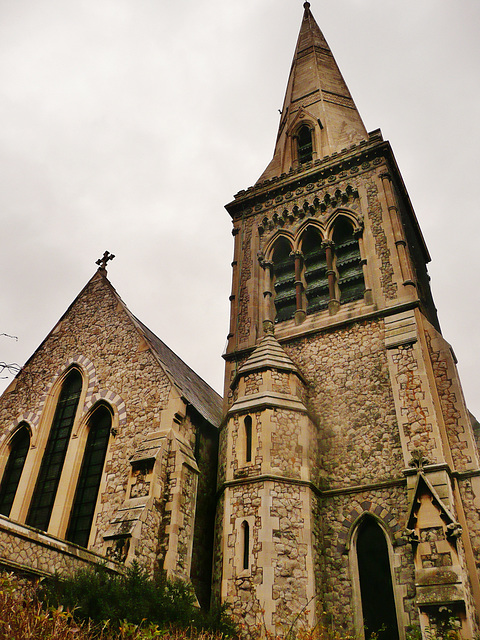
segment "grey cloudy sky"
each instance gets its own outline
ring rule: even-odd
[[[3,270],[0,282],[1,331],[19,337],[16,341],[0,336],[0,360],[22,364],[39,344],[97,268],[93,262],[107,249],[118,256],[109,266],[109,278],[131,310],[221,393],[223,374],[222,354],[228,329],[232,241],[229,218],[222,205],[256,181],[271,158],[286,81],[303,12],[301,0],[187,0],[172,2],[153,0],[0,0],[0,232]],[[478,324],[480,271],[477,184],[479,125],[480,2],[470,0],[311,0],[311,8],[333,51],[369,131],[379,127],[393,147],[433,259],[429,269],[443,333],[455,350],[469,408],[480,416],[480,401],[476,377],[480,343]]]

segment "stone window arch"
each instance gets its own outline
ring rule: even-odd
[[[301,248],[303,256],[304,268],[304,274],[306,297],[306,313],[309,314],[325,309],[328,305],[330,299],[329,292],[326,253],[322,238],[319,232],[309,225],[302,236]]]
[[[365,284],[363,270],[363,266],[358,239],[351,221],[345,216],[340,215],[336,219],[333,228],[332,236],[334,261],[332,267],[335,271],[339,301],[343,303],[364,298],[365,291]]]
[[[356,614],[356,627],[361,636],[366,640],[381,637],[385,640],[401,640],[402,636],[400,630],[394,588],[393,575],[390,558],[389,543],[385,532],[377,519],[370,514],[366,514],[358,522],[352,536],[351,556],[356,595],[354,606]]]
[[[299,164],[303,164],[312,161],[314,148],[313,147],[313,130],[309,125],[304,123],[298,129],[295,136],[297,147],[297,156]]]
[[[295,262],[290,243],[286,238],[282,237],[277,240],[274,246],[272,253],[274,303],[276,314],[275,321],[278,322],[290,319],[294,317],[296,309],[295,266]]]
[[[10,513],[24,467],[27,454],[30,447],[30,429],[26,422],[22,422],[9,442],[9,451],[8,458],[0,485],[0,514],[4,515],[8,517]]]
[[[105,403],[101,403],[92,411],[87,423],[88,435],[86,441],[83,457],[66,535],[66,540],[87,548],[96,507],[112,426],[113,415],[111,409]]]
[[[30,526],[47,531],[49,524],[68,447],[77,412],[83,384],[82,376],[79,370],[74,367],[68,371],[62,383],[47,441],[29,508],[26,523]]]

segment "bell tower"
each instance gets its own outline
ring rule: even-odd
[[[329,624],[367,639],[384,627],[392,640],[403,639],[409,627],[420,626],[424,639],[444,628],[446,611],[465,639],[478,632],[480,540],[480,482],[479,455],[450,347],[441,334],[427,276],[428,251],[390,146],[378,129],[368,134],[327,42],[306,3],[288,82],[273,157],[257,183],[236,195],[227,208],[233,222],[234,250],[230,329],[226,354],[225,415],[221,432],[219,479],[219,521],[216,574],[218,595],[229,602],[251,636],[258,625],[284,636],[297,625]]]

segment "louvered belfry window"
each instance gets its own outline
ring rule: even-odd
[[[305,272],[307,307],[306,312],[309,314],[325,309],[328,305],[329,301],[329,291],[326,256],[325,250],[322,246],[322,241],[320,235],[311,229],[308,229],[304,237],[302,244],[302,250],[304,262]]]
[[[312,161],[313,153],[312,130],[306,125],[302,125],[298,131],[297,137],[298,145],[298,159],[300,164]]]
[[[275,297],[274,301],[276,312],[276,322],[278,322],[293,318],[296,310],[295,269],[295,264],[294,259],[291,255],[291,248],[287,240],[281,239],[278,243],[274,251],[273,256],[274,283]]]
[[[82,377],[78,370],[73,369],[67,376],[62,386],[40,469],[26,522],[31,526],[46,531],[48,527],[63,467],[82,387]]]
[[[352,225],[344,218],[339,218],[335,225],[333,236],[335,257],[336,257],[335,267],[338,274],[338,287],[340,291],[340,302],[343,303],[362,298],[365,291],[362,262],[357,238],[354,235]]]
[[[30,445],[30,434],[27,426],[24,422],[17,431],[12,440],[10,448],[10,452],[3,476],[0,486],[0,514],[9,516],[18,486]]]
[[[89,421],[89,430],[81,469],[76,491],[69,524],[67,532],[66,539],[83,547],[87,547],[94,515],[110,434],[112,421],[112,414],[106,406],[100,405],[93,413]]]

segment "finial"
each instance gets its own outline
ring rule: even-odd
[[[107,272],[106,271],[106,266],[108,262],[109,261],[114,259],[116,255],[112,254],[111,254],[107,251],[105,251],[102,258],[98,259],[96,262],[97,265],[99,265],[99,270]]]
[[[270,320],[264,320],[263,322],[263,326],[264,334],[267,335],[274,335],[274,323]]]

